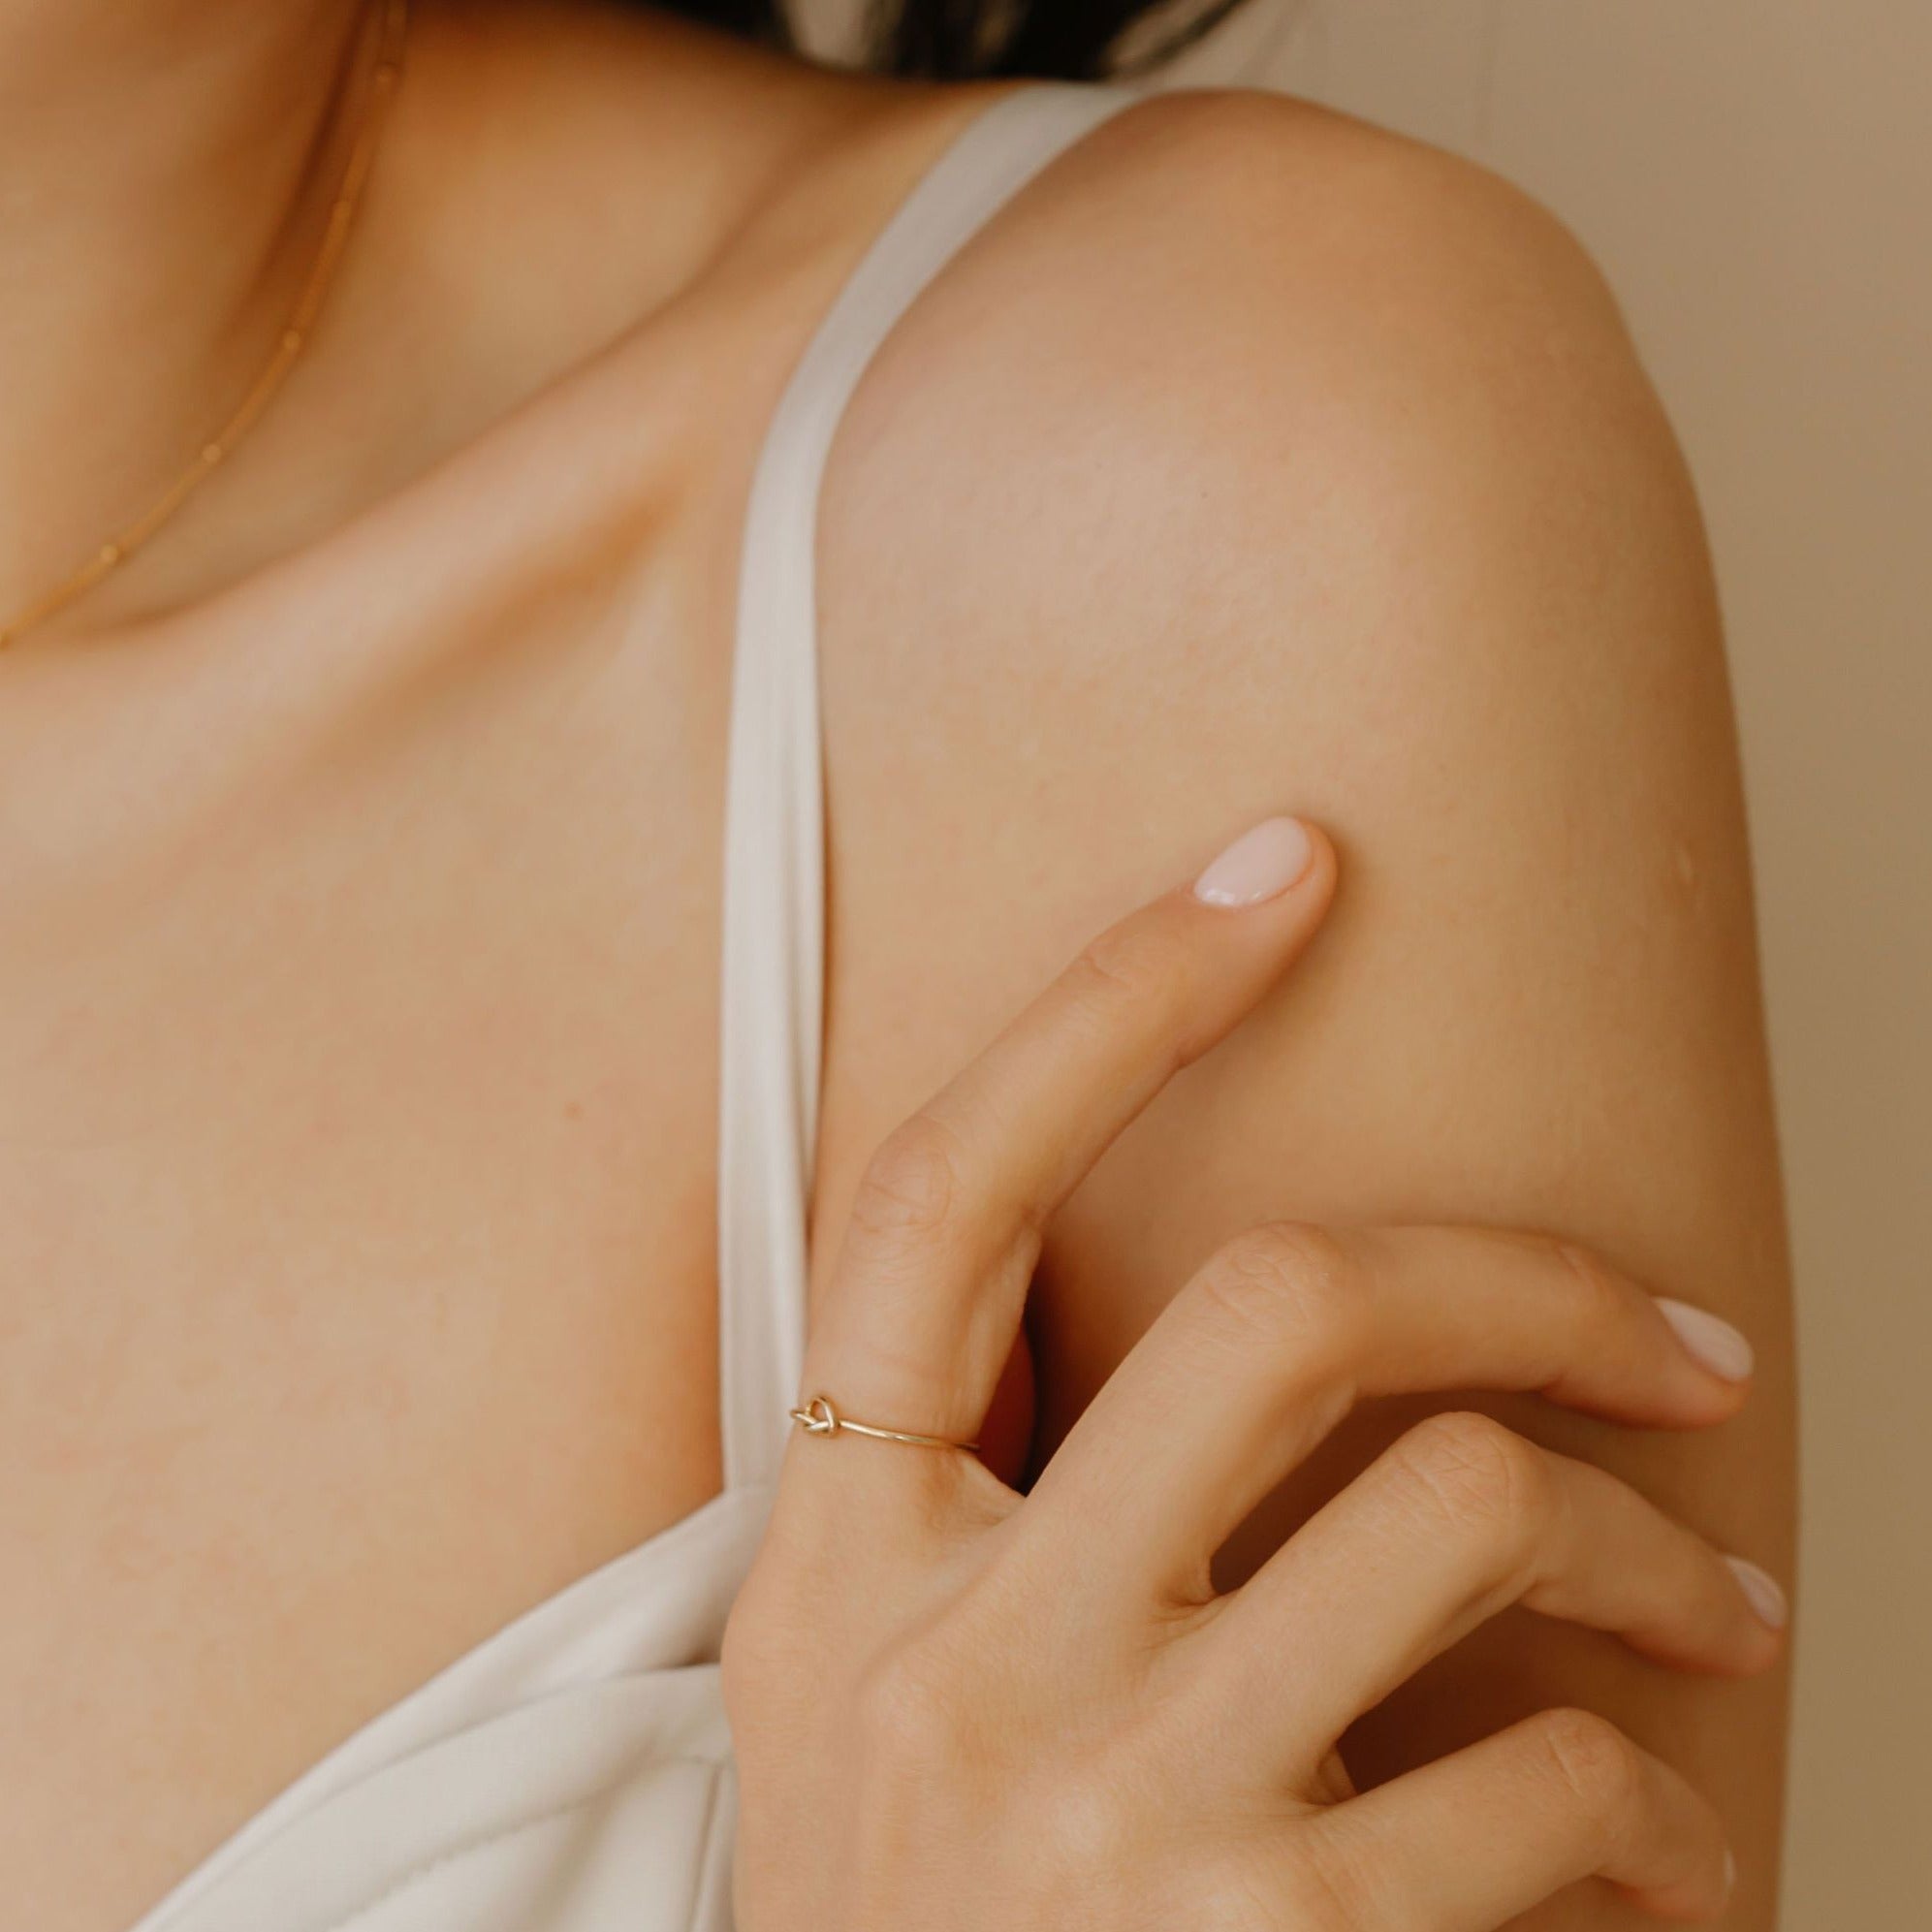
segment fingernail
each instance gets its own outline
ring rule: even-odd
[[[1724,1885],[1725,1894],[1727,1899],[1735,1891],[1738,1876],[1738,1868],[1734,1852],[1726,1845],[1725,1852]]]
[[[1758,1566],[1739,1557],[1726,1555],[1725,1559],[1757,1615],[1771,1629],[1783,1631],[1789,1619],[1789,1606],[1784,1591],[1772,1577]]]
[[[1198,900],[1217,906],[1241,907],[1262,903],[1283,892],[1307,873],[1314,857],[1314,843],[1306,828],[1293,817],[1280,816],[1262,821],[1244,834],[1211,862],[1194,882],[1193,893]]]
[[[1675,1299],[1656,1296],[1657,1306],[1689,1353],[1711,1373],[1730,1381],[1746,1380],[1753,1372],[1755,1356],[1751,1343],[1738,1329],[1709,1312]]]

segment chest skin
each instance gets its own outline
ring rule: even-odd
[[[71,749],[7,785],[0,869],[0,1327],[5,1336],[0,1452],[10,1473],[0,1529],[0,1691],[14,1715],[0,1757],[10,1839],[85,1817],[111,1837],[207,1840],[375,1711],[528,1604],[693,1507],[717,1487],[712,1249],[720,688],[618,615],[536,606],[551,634],[436,662],[421,628],[394,645],[393,672],[274,687],[284,638],[224,635],[182,644],[206,702],[169,713],[91,666],[85,691],[28,690],[9,728],[23,731],[43,695]]]

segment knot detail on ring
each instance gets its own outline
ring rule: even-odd
[[[977,1441],[959,1441],[932,1435],[895,1429],[854,1420],[840,1413],[829,1397],[819,1393],[801,1406],[788,1410],[789,1417],[808,1435],[831,1437],[843,1433],[857,1434],[878,1440],[923,1447],[975,1451],[979,1445]]]
[[[821,1395],[813,1397],[805,1407],[791,1410],[790,1414],[809,1435],[837,1435],[840,1427],[840,1419],[836,1409],[829,1399]]]

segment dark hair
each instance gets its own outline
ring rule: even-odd
[[[1209,0],[1157,36],[1147,25],[1155,16],[1174,13],[1173,0],[867,0],[864,35],[864,65],[899,77],[948,79],[1029,77],[1083,80],[1141,75],[1195,42],[1234,12],[1243,0]],[[793,52],[799,49],[781,0],[661,0],[672,12]],[[1130,28],[1138,44],[1130,51],[1123,46]]]

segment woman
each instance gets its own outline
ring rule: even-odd
[[[1050,1925],[1616,1927],[1660,1914],[1771,1924],[1790,1482],[1784,1257],[1723,656],[1694,509],[1666,430],[1601,284],[1548,218],[1469,167],[1269,94],[1031,81],[1097,72],[1107,25],[1043,9],[1007,65],[916,11],[899,79],[820,70],[726,26],[642,10],[301,0],[0,3],[0,503],[6,1351],[1,1850],[13,1921],[44,1932]]]

